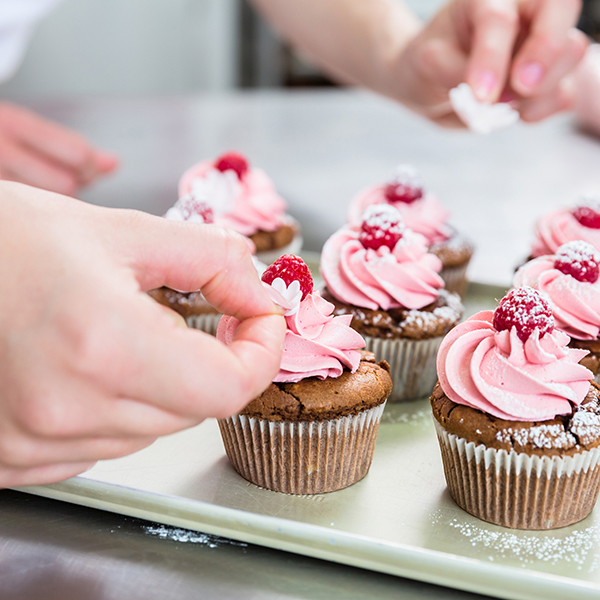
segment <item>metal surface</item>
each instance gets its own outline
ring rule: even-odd
[[[208,421],[197,427],[159,440],[154,445],[130,457],[102,462],[85,474],[61,484],[27,489],[32,493],[223,536],[251,543],[433,583],[506,598],[536,599],[541,595],[548,600],[577,594],[581,598],[597,598],[600,593],[600,548],[596,547],[600,521],[594,514],[578,524],[555,531],[533,532],[510,530],[484,523],[458,508],[447,493],[428,400],[386,406],[371,470],[364,480],[344,490],[328,494],[298,496],[267,491],[243,480],[232,468],[224,454],[216,421]],[[502,288],[478,285],[471,287],[467,305],[468,314],[494,305],[494,299],[504,294]]]

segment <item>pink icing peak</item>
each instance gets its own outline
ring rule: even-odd
[[[402,236],[405,228],[401,215],[395,208],[390,205],[381,204],[369,206],[364,213],[359,236],[359,239],[365,248],[377,250],[383,245],[387,246],[392,251]]]
[[[554,321],[549,303],[537,290],[531,287],[524,286],[512,290],[502,299],[494,312],[493,321],[494,327],[498,332],[515,329],[517,335],[522,342],[526,341],[535,331],[540,338],[554,329]]]
[[[349,227],[344,227],[332,235],[323,246],[321,265],[321,273],[329,291],[339,300],[346,303],[375,310],[402,307],[410,309],[420,309],[435,301],[444,285],[443,281],[438,274],[442,266],[440,259],[427,251],[424,237],[407,230],[391,251],[385,244],[375,250],[365,248],[359,240],[359,232]]]
[[[561,245],[557,251],[554,263],[554,267],[563,273],[571,276],[581,282],[593,283],[597,281],[600,273],[600,255],[592,245],[582,240],[575,240]]]
[[[285,337],[280,369],[273,382],[296,382],[309,377],[324,379],[328,377],[339,377],[346,367],[353,373],[358,367],[361,356],[358,349],[364,347],[365,341],[356,331],[350,328],[351,315],[332,316],[334,305],[324,300],[316,290],[304,298],[299,304],[296,311],[286,314],[287,329]],[[240,322],[232,316],[222,316],[217,331],[217,338],[227,344],[232,342]]]
[[[568,348],[569,336],[555,329],[541,338],[537,329],[524,342],[520,339],[515,328],[498,331],[492,326],[493,311],[484,311],[474,315],[450,331],[442,342],[437,359],[437,369],[441,387],[446,395],[454,402],[477,409],[502,419],[524,421],[549,420],[560,414],[569,414],[574,406],[579,405],[587,393],[592,373],[578,362],[588,351]]]

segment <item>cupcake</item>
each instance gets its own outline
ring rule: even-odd
[[[526,287],[513,289],[499,304],[495,311],[483,311],[471,317],[450,332],[441,345],[437,360],[439,380],[430,399],[448,488],[455,502],[467,512],[490,523],[518,529],[551,529],[566,526],[584,519],[594,507],[600,485],[600,387],[590,382],[591,372],[579,363],[587,351],[568,347],[569,336],[555,328],[550,307],[538,290]]]
[[[425,237],[405,228],[400,213],[390,204],[378,204],[367,208],[359,229],[352,227],[344,227],[330,237],[324,245],[321,262],[321,274],[326,285],[322,296],[335,305],[335,315],[352,315],[351,326],[365,337],[367,350],[372,351],[378,359],[387,361],[391,366],[393,390],[389,398],[390,402],[426,397],[430,394],[437,378],[435,370],[435,357],[443,336],[459,322],[463,309],[459,296],[444,289],[444,283],[439,275],[442,265],[438,256],[428,252]]]
[[[218,225],[232,229],[250,238],[256,247],[257,258],[268,265],[284,253],[296,253],[300,251],[302,244],[299,225],[286,211],[287,205],[283,198],[276,192],[274,184],[263,170],[251,167],[243,155],[233,152],[229,152],[212,161],[202,161],[189,168],[181,177],[178,188],[180,197],[191,194],[207,199],[214,211],[214,222]]]
[[[514,287],[530,286],[543,292],[552,310],[556,327],[571,337],[570,347],[586,349],[589,353],[580,361],[593,372],[595,381],[600,380],[600,253],[588,242],[578,240],[565,243],[558,248],[555,254],[542,256],[534,259],[519,268],[514,277]]]
[[[530,258],[555,254],[559,247],[569,241],[582,240],[587,242],[600,251],[600,195],[584,195],[580,201],[574,208],[560,209],[542,217],[536,224]]]
[[[349,327],[350,316],[332,316],[333,307],[314,290],[312,278],[307,266],[298,257],[287,255],[278,260],[264,272],[263,281],[273,300],[284,308],[287,327],[280,370],[270,385],[261,395],[250,402],[240,414],[218,421],[226,453],[235,470],[244,478],[259,486],[275,491],[297,494],[312,494],[333,491],[349,486],[363,478],[370,467],[381,416],[391,387],[388,365],[384,362],[377,364],[371,353],[358,351],[365,345],[362,337]],[[235,318],[224,316],[219,325],[216,338],[229,344],[239,323]]]
[[[443,207],[435,195],[425,190],[423,180],[414,167],[407,165],[399,165],[389,180],[383,184],[372,186],[361,192],[352,200],[348,214],[348,220],[351,225],[356,227],[360,225],[365,209],[374,204],[389,204],[395,207],[401,214],[407,227],[425,237],[430,251],[439,257],[442,262],[443,267],[440,273],[445,282],[447,290],[463,295],[466,289],[467,281],[466,271],[474,250],[471,243],[448,224],[449,211]]]

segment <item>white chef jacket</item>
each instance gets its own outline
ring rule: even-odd
[[[4,81],[12,76],[21,64],[31,36],[38,21],[53,9],[61,0],[0,0],[0,81]]]

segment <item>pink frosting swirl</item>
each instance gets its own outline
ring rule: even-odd
[[[420,309],[430,304],[436,300],[444,283],[438,274],[442,267],[442,263],[438,257],[427,252],[424,237],[407,229],[392,251],[385,244],[377,250],[366,249],[359,240],[359,232],[346,226],[333,234],[323,246],[321,265],[321,273],[329,291],[338,299],[349,304],[374,310],[402,307],[410,309]]]
[[[365,342],[361,335],[349,327],[352,315],[331,316],[335,306],[322,298],[319,292],[315,291],[300,302],[298,310],[285,316],[287,327],[280,369],[273,382],[296,382],[309,377],[324,379],[328,377],[339,377],[346,366],[352,373],[356,371],[360,362],[361,356],[357,349],[365,346]],[[217,338],[227,344],[231,343],[239,323],[238,319],[225,315],[220,321],[217,332]]]
[[[451,330],[443,340],[437,356],[437,370],[440,384],[445,394],[454,402],[477,409],[501,419],[524,421],[539,421],[551,419],[558,415],[571,413],[573,405],[578,406],[587,394],[592,373],[577,362],[587,354],[586,350],[568,348],[569,338],[565,333],[555,329],[540,338],[538,330],[534,331],[524,343],[520,340],[515,329],[497,332],[492,325],[494,311],[483,311],[474,315]]]
[[[544,216],[536,222],[535,232],[535,236],[531,251],[532,257],[555,254],[556,250],[562,245],[567,242],[577,240],[583,240],[593,245],[596,249],[600,250],[600,229],[596,229],[584,226],[575,218],[570,210],[565,209],[561,209]]]
[[[254,234],[260,230],[273,232],[291,219],[286,215],[286,202],[276,191],[272,181],[262,169],[250,168],[240,181],[234,170],[229,170],[222,172],[215,168],[212,161],[204,161],[193,166],[184,173],[180,179],[178,191],[180,197],[192,192],[198,197],[206,200],[213,209],[215,216],[214,220],[215,224],[233,229],[246,236]]]
[[[421,198],[410,203],[400,201],[391,203],[385,198],[385,185],[377,185],[360,192],[351,202],[348,213],[348,222],[353,226],[360,226],[362,216],[367,207],[376,204],[389,203],[400,212],[406,227],[422,235],[426,238],[428,245],[448,240],[453,235],[453,230],[447,223],[450,213],[438,200],[434,194],[427,193]]]
[[[579,281],[570,275],[564,273],[553,267],[557,256],[542,256],[528,262],[520,268],[515,275],[513,283],[514,287],[529,286],[544,292],[551,305],[556,327],[563,331],[572,337],[581,340],[587,340],[596,339],[600,332],[600,279],[594,283],[584,282]]]

